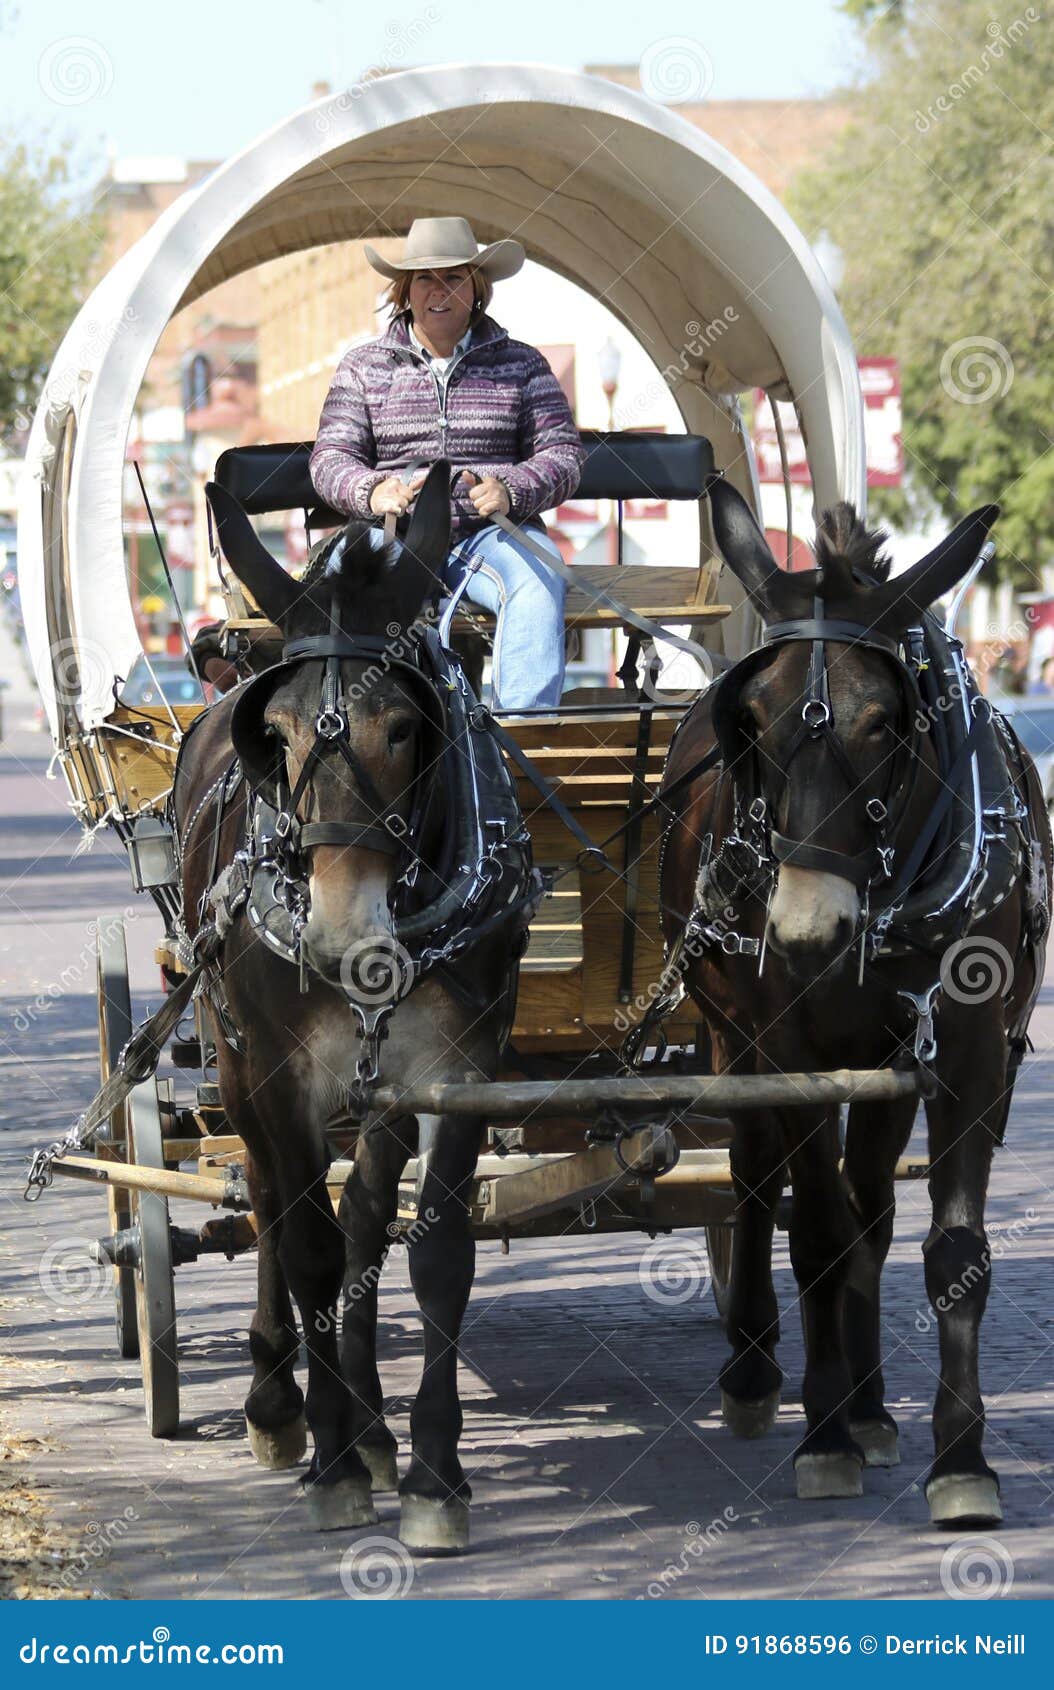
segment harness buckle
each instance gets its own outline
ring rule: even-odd
[[[869,819],[877,825],[885,823],[888,819],[888,812],[885,804],[879,798],[872,798],[867,801],[865,808]]]
[[[728,931],[722,935],[719,941],[720,948],[725,955],[759,956],[760,942],[756,937],[746,936],[733,931]]]
[[[937,1054],[937,1043],[934,1026],[934,1010],[936,998],[942,987],[939,979],[920,994],[903,989],[898,990],[898,997],[906,1002],[916,1017],[913,1053],[915,1061],[922,1067],[927,1067],[933,1063]]]
[[[290,836],[293,825],[293,817],[289,811],[283,810],[277,813],[274,822],[274,833],[277,838],[284,841]]]
[[[333,740],[344,736],[347,729],[346,720],[340,711],[333,709],[323,709],[318,715],[315,726],[316,735],[327,740]]]

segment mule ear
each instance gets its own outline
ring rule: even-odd
[[[450,549],[451,515],[451,467],[448,460],[441,458],[434,462],[415,498],[406,534],[400,537],[404,553],[412,557],[424,576],[430,578],[422,588],[422,599],[433,582],[439,583]],[[401,559],[400,567],[405,569],[405,561]]]
[[[752,598],[763,607],[774,578],[779,579],[782,573],[749,507],[738,491],[722,478],[716,477],[710,483],[708,488],[715,539],[724,559]]]
[[[905,624],[914,615],[920,615],[953,587],[972,566],[1000,512],[1000,506],[992,504],[979,508],[963,519],[941,543],[909,570],[889,581],[881,590],[886,603],[883,614],[888,618],[902,611]]]
[[[236,498],[214,481],[204,487],[216,526],[217,534],[225,559],[240,582],[247,588],[262,611],[274,624],[281,625],[296,601],[297,586],[261,543],[246,513]]]

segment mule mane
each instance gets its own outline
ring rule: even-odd
[[[839,562],[858,578],[863,576],[868,583],[879,584],[888,580],[892,560],[882,550],[889,536],[883,529],[870,530],[861,522],[853,505],[843,501],[824,511],[819,519],[814,549],[818,567],[823,568]]]
[[[345,528],[318,543],[304,570],[297,578],[300,595],[297,612],[297,621],[320,619],[322,626],[328,629],[334,607],[347,628],[366,632],[376,610],[371,601],[379,596],[386,600],[390,588],[386,588],[397,548],[389,544],[375,548],[368,537],[376,530],[368,522],[352,521]]]

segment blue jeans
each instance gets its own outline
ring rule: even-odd
[[[556,707],[560,699],[564,677],[564,618],[565,582],[495,524],[489,524],[465,538],[449,554],[443,582],[453,592],[471,565],[479,562],[465,593],[471,601],[496,616],[492,673],[493,707],[504,710]],[[525,532],[560,562],[560,550],[541,524],[531,524]]]

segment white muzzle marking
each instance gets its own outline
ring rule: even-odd
[[[853,882],[831,873],[782,864],[779,869],[775,894],[770,909],[768,923],[770,937],[782,952],[797,949],[823,950],[831,948],[845,931],[845,923],[851,932],[855,931],[860,911],[859,897]]]

